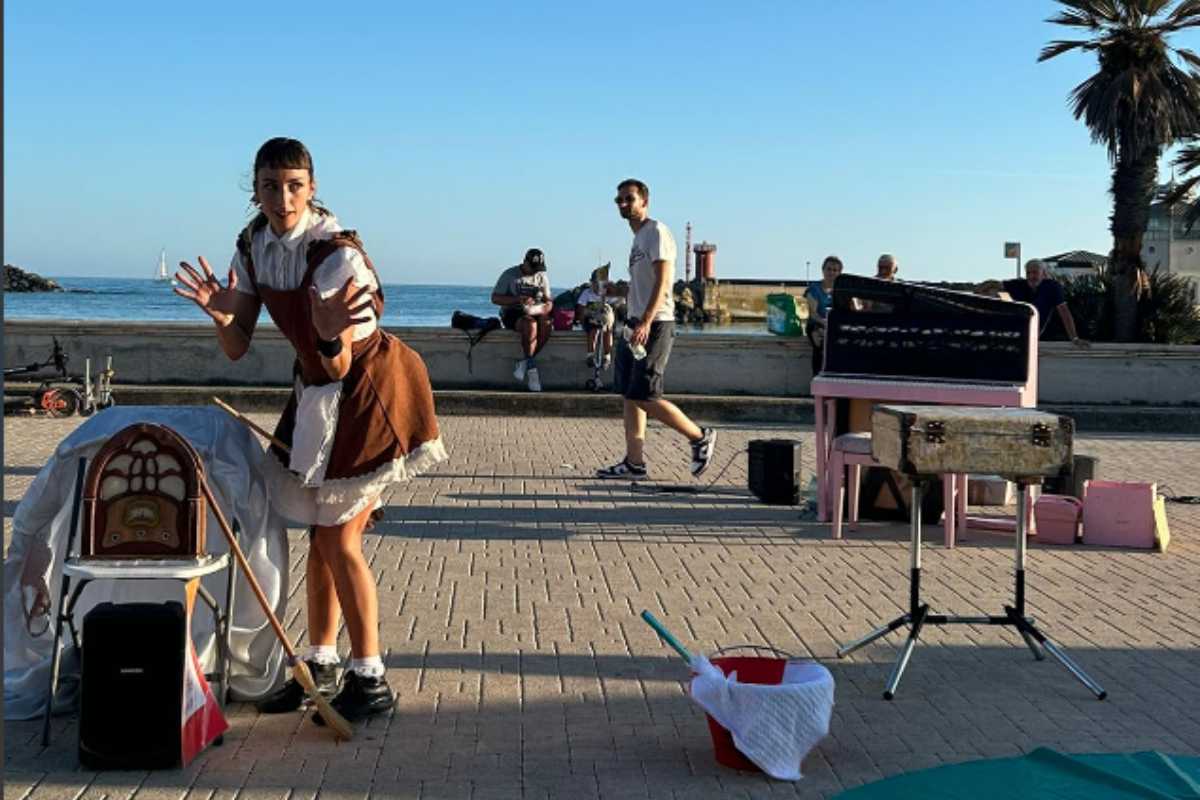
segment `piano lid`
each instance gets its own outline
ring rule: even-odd
[[[906,315],[946,315],[950,316],[1001,315],[1027,320],[1036,312],[1031,305],[968,293],[897,281],[887,281],[843,273],[835,281],[833,292],[833,307],[845,311],[849,310]]]
[[[1036,378],[1036,310],[1030,305],[950,290],[843,274],[835,282],[827,329],[824,373],[907,381],[964,381],[969,382],[1025,384]]]

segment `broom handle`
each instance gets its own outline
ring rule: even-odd
[[[254,422],[243,414],[224,402],[219,398],[215,396],[211,398],[213,402],[225,411],[240,421],[252,430],[267,438],[272,444],[286,453],[291,453],[291,448]]]
[[[272,609],[232,531],[213,495],[205,477],[201,472],[199,479],[201,489],[229,544],[230,548],[267,617],[289,658],[289,664],[296,660],[296,652],[290,640]]]
[[[692,660],[692,655],[648,610],[644,610],[641,615],[642,619],[654,629],[657,634],[683,658],[690,663]]]

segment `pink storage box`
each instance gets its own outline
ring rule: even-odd
[[[1077,538],[1083,505],[1081,501],[1071,496],[1045,494],[1038,499],[1034,506],[1034,515],[1037,533],[1036,542],[1043,544],[1074,544]]]
[[[1083,505],[1083,521],[1082,538],[1083,544],[1151,549],[1155,547],[1154,503],[1156,495],[1156,484],[1152,483],[1091,480],[1085,483]]]

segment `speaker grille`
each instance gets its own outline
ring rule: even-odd
[[[82,673],[80,703],[79,754],[82,765],[93,769],[117,769],[171,767],[180,764],[184,668],[187,651],[185,614],[180,602],[160,603],[100,604],[86,615],[83,624]]]
[[[748,476],[749,490],[762,501],[769,504],[794,505],[799,502],[800,484],[801,443],[796,440],[773,439],[769,440],[754,440],[749,443]]]

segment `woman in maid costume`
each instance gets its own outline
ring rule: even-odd
[[[363,535],[389,486],[419,474],[445,459],[425,364],[416,353],[378,326],[384,299],[378,276],[355,231],[343,229],[333,214],[315,201],[316,183],[310,151],[296,139],[274,138],[260,146],[253,164],[253,202],[259,213],[239,234],[226,285],[222,285],[202,256],[198,268],[181,262],[176,293],[194,302],[213,319],[222,351],[233,361],[247,353],[262,305],[295,350],[294,391],[274,433],[290,450],[272,444],[264,467],[272,503],[283,516],[311,527],[306,576],[309,648],[303,652],[319,688],[343,716],[352,721],[390,709],[394,702],[381,657],[376,584],[362,552]],[[297,710],[304,704],[304,690],[292,679],[258,704],[260,712],[275,713]],[[343,613],[351,642],[351,658],[339,690],[336,637]]]

